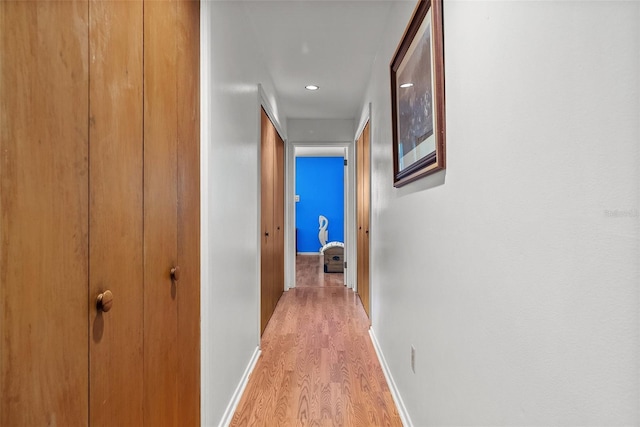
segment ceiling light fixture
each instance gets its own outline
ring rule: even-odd
[[[315,85],[309,85],[305,86],[305,89],[312,91],[318,90],[319,88],[319,86]]]
[[[400,85],[400,88],[407,88],[412,87],[415,85],[412,83],[405,83]]]

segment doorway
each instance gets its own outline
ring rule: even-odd
[[[324,257],[321,253],[322,242],[321,238],[322,228],[326,221],[321,221],[320,214],[328,219],[326,243],[336,246],[344,246],[339,263],[343,265],[341,283],[349,288],[354,288],[355,274],[351,274],[348,266],[352,247],[355,242],[350,236],[355,225],[355,195],[353,166],[349,164],[349,159],[353,157],[353,142],[312,143],[293,142],[287,146],[288,173],[287,178],[287,223],[289,230],[289,235],[287,255],[287,289],[295,287],[298,274],[297,261],[304,259],[305,271],[316,271],[320,274],[324,274]],[[304,184],[311,192],[296,186],[296,177],[300,178],[298,167],[308,167],[312,168],[302,180],[311,181]],[[336,174],[342,182],[340,191],[335,191]],[[313,194],[314,187],[317,193],[324,193],[325,201],[308,199],[322,199]],[[327,279],[333,283],[338,275],[327,272]],[[317,173],[318,170],[333,170],[333,176],[329,173]],[[333,261],[331,271],[335,271],[336,261]],[[326,193],[339,193],[337,202],[335,195]],[[300,222],[299,214],[306,215]],[[313,270],[309,270],[309,264],[314,265]],[[327,197],[333,201],[327,202]]]

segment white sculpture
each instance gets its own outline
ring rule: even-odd
[[[328,238],[328,229],[327,231],[328,223],[328,219],[322,215],[320,215],[319,218],[319,233],[318,235],[321,246],[322,247],[326,245]]]

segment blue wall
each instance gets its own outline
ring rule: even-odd
[[[328,241],[337,241],[344,242],[344,157],[296,157],[296,195],[300,195],[300,201],[296,203],[296,227],[298,231],[298,252],[318,252],[320,245],[318,237],[319,227],[318,215],[324,215],[329,221],[328,229],[329,235]]]

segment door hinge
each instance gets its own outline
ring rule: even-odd
[[[348,164],[348,160],[346,159],[344,159],[344,166],[347,166]]]
[[[344,264],[344,268],[347,269],[347,263],[345,260]]]

